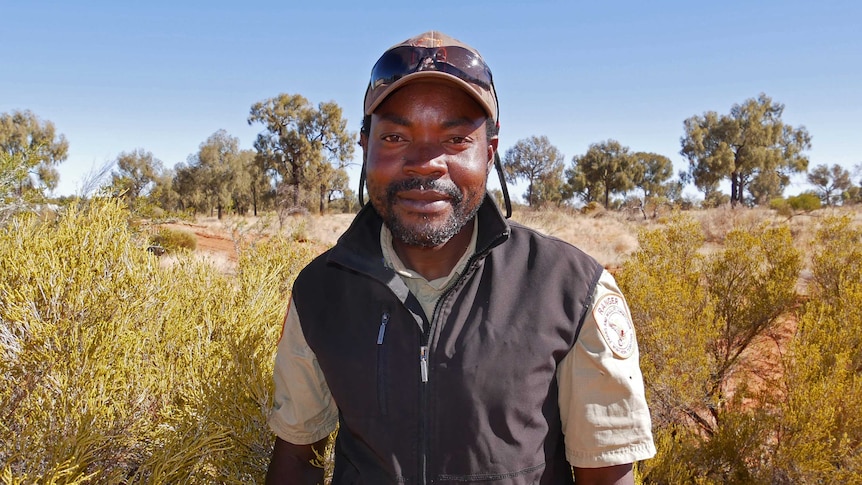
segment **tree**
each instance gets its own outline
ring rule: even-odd
[[[173,190],[178,194],[179,202],[179,208],[182,210],[191,210],[196,213],[199,210],[207,210],[204,206],[205,197],[203,190],[203,172],[198,166],[194,157],[190,156],[186,163],[180,163],[175,166],[175,175],[173,179],[172,186]]]
[[[568,182],[581,197],[587,202],[595,200],[598,194],[602,194],[604,208],[609,208],[611,194],[624,192],[634,187],[633,180],[637,174],[632,167],[632,158],[627,147],[622,146],[618,141],[610,139],[603,142],[591,144],[587,152],[581,156],[575,156],[572,160],[572,166],[567,172]]]
[[[68,143],[62,134],[57,134],[53,122],[41,120],[29,110],[0,114],[0,151],[6,155],[8,160],[17,160],[19,168],[26,169],[27,176],[19,178],[17,192],[20,197],[26,189],[42,192],[39,184],[50,190],[56,188],[60,176],[54,167],[68,157]]]
[[[852,184],[849,171],[835,163],[830,169],[826,164],[821,164],[814,168],[807,176],[808,181],[814,186],[815,190],[823,203],[828,206],[838,203],[842,200],[842,193],[850,188]]]
[[[261,123],[265,130],[259,133],[254,145],[267,170],[273,170],[277,175],[277,183],[287,185],[290,190],[279,190],[284,193],[289,193],[293,207],[301,207],[303,200],[303,191],[319,195],[319,184],[330,185],[336,171],[344,169],[353,156],[355,135],[347,131],[340,106],[333,102],[320,103],[316,109],[308,100],[300,95],[283,94],[254,104],[251,108],[248,124]],[[318,165],[325,163],[334,165],[335,171],[329,172]],[[333,177],[321,179],[326,174]]]
[[[250,182],[249,188],[251,199],[251,203],[254,217],[258,215],[258,211],[271,203],[274,199],[275,192],[273,184],[267,173],[267,162],[258,153],[249,161],[246,169],[249,174]]]
[[[646,219],[646,206],[653,205],[653,215],[656,216],[657,203],[655,199],[666,200],[674,191],[682,191],[678,184],[671,184],[667,182],[673,175],[673,164],[669,158],[655,153],[637,152],[632,155],[632,165],[633,185],[643,191],[643,197],[641,209]]]
[[[564,155],[544,136],[533,136],[520,140],[512,147],[506,151],[502,161],[507,182],[514,183],[520,180],[526,180],[528,184],[527,191],[524,195],[530,207],[538,207],[550,202],[558,203],[562,201],[562,177],[564,166]]]
[[[748,185],[748,189],[751,196],[751,202],[755,205],[766,205],[771,200],[782,197],[784,190],[789,183],[789,175],[776,171],[765,171],[757,174]]]
[[[115,161],[117,169],[112,172],[112,185],[114,189],[122,191],[127,199],[133,204],[138,197],[148,195],[163,168],[162,162],[154,157],[152,153],[141,148],[128,152],[123,152],[119,154]]]
[[[224,130],[218,130],[200,145],[198,154],[190,156],[190,163],[198,172],[197,181],[200,185],[205,201],[209,208],[217,210],[217,217],[221,219],[225,208],[230,205],[238,184],[243,181],[242,174],[245,170],[244,162],[240,154],[238,138],[231,136]]]
[[[785,105],[773,101],[762,93],[757,99],[749,99],[745,103],[733,105],[729,115],[719,115],[714,112],[707,112],[702,116],[694,116],[684,121],[685,134],[680,140],[682,148],[680,153],[687,158],[695,185],[708,196],[717,189],[719,182],[729,178],[731,183],[731,204],[735,205],[744,201],[744,192],[753,181],[759,178],[760,195],[775,192],[777,186],[782,191],[789,182],[789,173],[805,171],[809,160],[801,153],[811,147],[811,139],[805,127],[792,128],[781,120]]]
[[[181,208],[180,196],[176,191],[173,183],[176,177],[176,172],[169,168],[167,168],[158,173],[154,179],[152,187],[148,195],[149,200],[156,206],[169,211],[174,211]]]

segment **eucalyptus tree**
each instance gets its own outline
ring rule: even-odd
[[[4,154],[4,159],[10,162],[15,161],[17,178],[17,196],[21,196],[28,190],[41,194],[44,189],[52,190],[56,188],[59,181],[59,172],[54,168],[68,158],[68,142],[63,134],[58,134],[54,124],[50,121],[41,119],[29,110],[6,113],[0,113],[0,153]]]
[[[830,206],[842,201],[843,192],[851,188],[852,184],[850,172],[838,164],[834,164],[831,168],[824,164],[820,164],[808,173],[807,180],[814,186],[815,190],[823,203]]]
[[[133,203],[138,197],[146,196],[153,187],[163,169],[163,165],[161,161],[153,156],[151,152],[140,148],[127,152],[121,152],[114,161],[116,169],[111,172],[112,185],[114,189],[123,192],[124,196]]]
[[[520,180],[526,180],[528,184],[527,191],[524,195],[530,207],[536,207],[551,203],[560,204],[564,198],[562,177],[564,166],[564,156],[549,140],[546,136],[533,136],[520,140],[505,152],[502,162],[508,183],[514,183]]]
[[[288,185],[288,190],[278,189],[279,193],[289,193],[292,205],[298,207],[309,204],[308,194],[315,194],[319,196],[320,176],[326,173],[330,178],[321,182],[328,187],[335,179],[335,172],[343,171],[353,156],[355,135],[347,130],[341,109],[335,102],[322,102],[316,108],[302,95],[281,94],[254,104],[251,108],[248,120],[249,125],[260,123],[264,128],[258,135],[254,145],[260,159],[266,168],[276,174],[275,182],[280,185]],[[326,170],[321,164],[331,165],[334,170]]]
[[[634,186],[642,190],[643,194],[641,210],[646,219],[646,210],[648,206],[652,206],[654,216],[656,216],[658,205],[671,196],[673,192],[679,190],[679,185],[667,182],[673,175],[673,165],[671,160],[667,157],[659,154],[646,152],[637,152],[631,155],[632,162],[631,167],[632,181]]]
[[[610,208],[610,194],[622,193],[633,188],[639,171],[635,168],[634,159],[627,148],[614,139],[592,144],[584,155],[574,156],[570,169],[566,172],[568,181],[575,191],[586,202],[596,201],[598,196],[602,196],[604,208]]]
[[[700,116],[694,116],[684,121],[684,135],[680,140],[682,148],[680,152],[689,162],[694,184],[708,196],[715,191],[721,181],[729,179],[731,184],[730,204],[735,205],[744,201],[745,191],[755,184],[759,198],[781,192],[789,184],[790,174],[807,170],[808,159],[803,152],[811,148],[811,137],[803,126],[795,128],[781,121],[785,105],[774,101],[764,94],[732,106],[729,114],[723,115],[710,111]]]

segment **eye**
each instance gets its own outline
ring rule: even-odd
[[[473,142],[471,137],[465,136],[454,136],[450,138],[446,142],[454,146],[464,146],[468,145]]]
[[[393,143],[402,142],[407,140],[399,134],[387,134],[380,137],[381,140],[386,142]]]

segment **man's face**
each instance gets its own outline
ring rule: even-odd
[[[484,197],[486,181],[497,145],[497,138],[488,139],[486,133],[487,114],[472,98],[460,89],[447,83],[418,81],[408,84],[389,96],[372,114],[369,133],[361,142],[366,160],[367,186],[371,202],[397,240],[409,245],[432,247],[442,245],[458,232],[474,216]]]

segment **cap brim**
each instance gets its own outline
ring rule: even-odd
[[[496,106],[492,105],[475,86],[459,78],[447,73],[436,71],[418,71],[410,74],[399,79],[393,83],[387,86],[373,96],[371,101],[366,103],[364,111],[366,115],[371,115],[393,92],[407,84],[421,80],[428,81],[435,81],[447,83],[454,85],[468,94],[481,106],[491,119],[496,119]],[[487,96],[494,96],[490,91]]]

